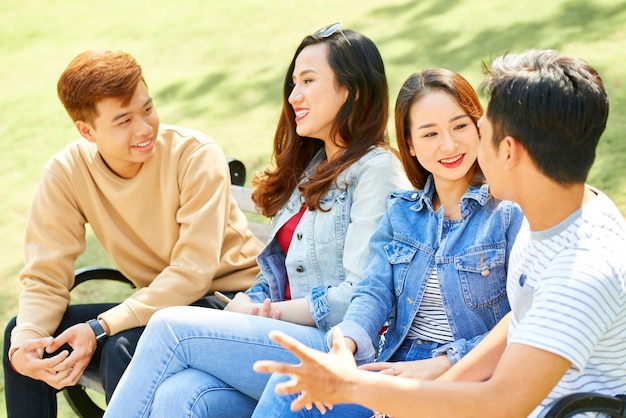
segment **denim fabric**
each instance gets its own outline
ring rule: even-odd
[[[281,250],[275,237],[277,231],[301,209],[301,194],[296,188],[285,206],[277,214],[273,220],[269,243],[256,259],[261,269],[253,287],[246,293],[255,301],[259,302],[266,298],[276,301],[283,301],[287,277],[290,283],[292,298],[306,298],[310,308],[310,314],[320,329],[327,330],[341,321],[347,308],[353,287],[363,276],[369,251],[368,242],[385,211],[387,199],[394,189],[411,187],[399,161],[389,150],[376,147],[338,176],[337,185],[333,185],[320,201],[324,211],[306,211],[296,229],[287,255]],[[314,159],[304,174],[308,176],[325,157],[323,149]]]
[[[273,319],[225,311],[192,307],[163,308],[154,314],[145,330],[136,350],[135,356],[123,376],[106,410],[105,417],[138,417],[207,416],[249,417],[270,375],[254,372],[252,366],[258,359],[270,359],[284,362],[297,363],[296,357],[269,339],[270,330],[278,329],[292,336],[307,345],[319,349],[325,349],[325,332],[315,327],[303,326]]]
[[[370,258],[366,269],[367,274],[355,289],[349,308],[340,326],[345,336],[352,338],[358,347],[355,357],[359,363],[374,361],[379,348],[378,362],[388,360],[405,339],[418,309],[432,269],[436,266],[445,311],[455,341],[433,350],[432,356],[447,353],[453,364],[478,343],[482,336],[494,326],[510,309],[506,293],[506,274],[509,255],[523,218],[521,210],[515,203],[490,199],[487,185],[470,186],[461,200],[462,219],[452,220],[444,218],[443,207],[434,212],[432,202],[435,190],[432,175],[422,191],[394,192],[389,200],[388,209],[370,243]],[[377,332],[388,319],[389,327],[381,340]],[[330,342],[330,331],[326,338]]]

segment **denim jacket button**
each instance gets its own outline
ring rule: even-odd
[[[298,239],[296,240],[301,240],[303,236],[302,233],[297,233],[296,238]]]
[[[481,272],[481,276],[486,277],[490,274],[490,270],[488,269],[486,269]]]
[[[302,266],[298,266],[297,268],[296,266],[296,270],[299,274],[300,273],[304,272],[304,267]]]

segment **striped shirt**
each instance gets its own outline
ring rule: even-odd
[[[572,392],[590,391],[613,395],[626,392],[626,223],[616,207],[606,195],[595,191],[599,195],[552,229],[537,232],[530,230],[527,221],[523,224],[511,254],[507,287],[512,311],[508,342],[528,345],[560,355],[573,364],[548,396],[530,416],[535,416],[546,405],[556,398]]]
[[[438,282],[437,269],[435,265],[428,280],[424,294],[417,312],[406,338],[412,340],[419,339],[441,343],[448,343],[455,340],[452,334],[451,329],[445,311],[440,287]]]

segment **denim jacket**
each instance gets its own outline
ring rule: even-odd
[[[460,202],[462,218],[456,221],[444,218],[443,208],[433,211],[434,182],[431,175],[422,191],[395,191],[389,199],[387,211],[371,240],[367,274],[355,289],[349,308],[340,327],[345,335],[357,343],[356,361],[360,363],[374,361],[377,345],[380,349],[377,361],[387,361],[405,339],[420,305],[431,272],[436,265],[445,312],[455,341],[434,349],[431,355],[447,354],[453,364],[463,356],[510,310],[506,292],[506,275],[509,255],[523,218],[521,210],[516,203],[491,199],[486,185],[469,187]],[[378,332],[387,319],[390,324],[381,342]]]
[[[287,255],[281,249],[276,238],[277,231],[299,211],[302,205],[301,195],[297,187],[286,204],[272,220],[272,229],[268,244],[256,258],[261,270],[253,286],[246,293],[257,303],[269,297],[272,301],[284,301],[287,276],[293,300],[305,297],[312,317],[320,330],[327,330],[341,321],[346,310],[355,284],[362,279],[369,252],[368,243],[386,209],[386,202],[392,191],[400,187],[410,187],[409,182],[397,157],[391,151],[378,147],[374,148],[337,177],[337,185],[332,185],[321,200],[321,207],[328,211],[310,210],[305,211],[295,231]],[[305,172],[305,179],[326,156],[322,149],[314,158]]]

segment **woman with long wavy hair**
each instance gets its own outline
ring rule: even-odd
[[[236,295],[223,311],[179,307],[158,312],[150,321],[133,359],[111,401],[106,416],[151,417],[194,416],[250,416],[269,376],[254,373],[252,365],[258,359],[292,360],[292,356],[268,338],[269,329],[280,329],[315,347],[325,347],[325,332],[341,321],[349,303],[354,286],[363,277],[369,250],[369,240],[385,211],[387,198],[394,189],[411,187],[399,160],[388,143],[386,128],[388,117],[388,89],[383,62],[375,44],[365,36],[335,24],[305,37],[297,49],[285,76],[282,113],[276,130],[273,153],[274,164],[255,177],[253,198],[262,213],[272,218],[272,231],[267,245],[257,258],[261,271],[251,289]]]

